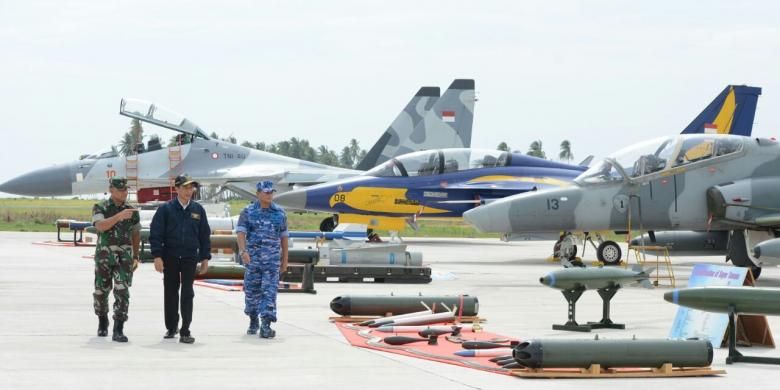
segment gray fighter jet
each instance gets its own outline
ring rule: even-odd
[[[127,157],[111,152],[87,156],[77,161],[37,170],[20,176],[0,185],[0,192],[31,196],[61,196],[99,193],[105,191],[107,178],[117,175],[127,176],[136,189],[167,188],[175,176],[186,173],[202,184],[212,184],[222,186],[250,199],[254,197],[256,183],[261,180],[273,180],[281,193],[297,186],[304,186],[357,175],[363,171],[338,168],[256,150],[210,138],[205,131],[190,120],[169,110],[142,100],[123,99],[120,106],[120,114],[181,133],[180,137],[187,140],[179,146],[164,148],[158,143],[139,148],[137,155]],[[371,168],[385,158],[423,149],[470,146],[475,98],[474,80],[454,80],[449,89],[439,98],[439,87],[424,87],[419,90],[393,122],[360,166]]]
[[[735,266],[752,266],[757,273],[763,264],[776,264],[771,256],[754,257],[749,249],[761,242],[775,238],[780,225],[780,147],[774,139],[710,134],[685,134],[651,140],[628,147],[606,158],[582,174],[568,187],[511,196],[466,212],[463,217],[483,231],[513,233],[573,231],[588,232],[609,230],[623,232],[634,229],[642,231],[669,230],[730,231],[743,237],[746,245],[730,248],[730,257]],[[617,260],[620,256],[617,244],[608,240],[599,247],[599,257],[609,259],[617,247]]]

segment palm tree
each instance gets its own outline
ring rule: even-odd
[[[561,142],[560,147],[559,159],[562,160],[569,162],[574,158],[574,156],[571,151],[571,146],[570,141],[566,140],[565,140]]]
[[[135,142],[133,142],[133,138],[131,132],[127,131],[119,142],[119,148],[120,152],[123,156],[127,156],[133,154],[133,150],[134,148]]]
[[[350,147],[349,146],[345,146],[342,150],[339,160],[340,165],[345,168],[352,168],[354,165],[354,160],[352,156],[352,151]]]
[[[542,140],[536,140],[531,143],[528,150],[527,155],[533,156],[541,158],[546,158],[546,154],[543,150]]]
[[[333,166],[339,166],[339,159],[335,152],[327,147],[326,145],[321,145],[317,151],[317,157],[316,161],[322,164]]]
[[[134,118],[131,121],[131,125],[127,132],[123,136],[119,143],[120,149],[121,154],[126,156],[136,153],[136,145],[143,142],[143,128],[140,121]]]
[[[139,143],[143,142],[144,135],[143,134],[143,128],[141,123],[137,118],[136,120],[135,118],[131,120],[131,125],[130,130],[132,134],[133,139],[137,145],[138,142]]]
[[[350,157],[352,157],[352,165],[356,164],[361,161],[360,160],[360,153],[362,150],[356,139],[352,138],[349,142],[349,149]],[[352,166],[349,167],[352,168]]]

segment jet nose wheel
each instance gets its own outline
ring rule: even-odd
[[[622,256],[622,252],[620,246],[616,242],[612,241],[605,241],[601,243],[597,249],[597,256],[598,260],[602,262],[606,265],[614,266],[615,265],[619,265]]]
[[[567,260],[572,261],[576,260],[577,253],[578,249],[575,240],[573,236],[567,234],[559,239],[554,246],[554,253],[556,257]]]
[[[337,223],[334,217],[328,217],[324,219],[323,219],[319,227],[321,232],[332,232],[335,228],[337,225]]]

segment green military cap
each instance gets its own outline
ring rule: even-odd
[[[174,184],[176,187],[185,186],[191,184],[195,186],[199,186],[199,183],[195,181],[189,176],[185,174],[186,175],[180,175],[175,178]]]
[[[111,187],[122,190],[123,189],[127,188],[127,179],[124,177],[118,176],[114,176],[109,180],[110,186]]]

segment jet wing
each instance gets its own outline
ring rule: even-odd
[[[520,192],[531,191],[551,187],[561,187],[571,185],[568,181],[550,177],[525,177],[496,175],[497,176],[485,176],[458,183],[449,184],[445,187],[448,189],[460,189],[476,191],[498,191],[502,190]]]
[[[279,182],[282,183],[292,185],[312,185],[352,177],[360,174],[363,172],[351,170],[341,170],[333,169],[331,170],[315,169],[306,170],[305,168],[300,170],[290,170],[283,173]]]
[[[255,186],[259,181],[269,180],[278,185],[278,189],[283,192],[296,186],[307,186],[358,175],[358,171],[347,170],[301,169],[292,170],[272,169],[255,166],[239,166],[221,171],[217,171],[207,175],[191,174],[192,178],[202,184],[213,184],[222,186],[250,199],[255,198]]]

